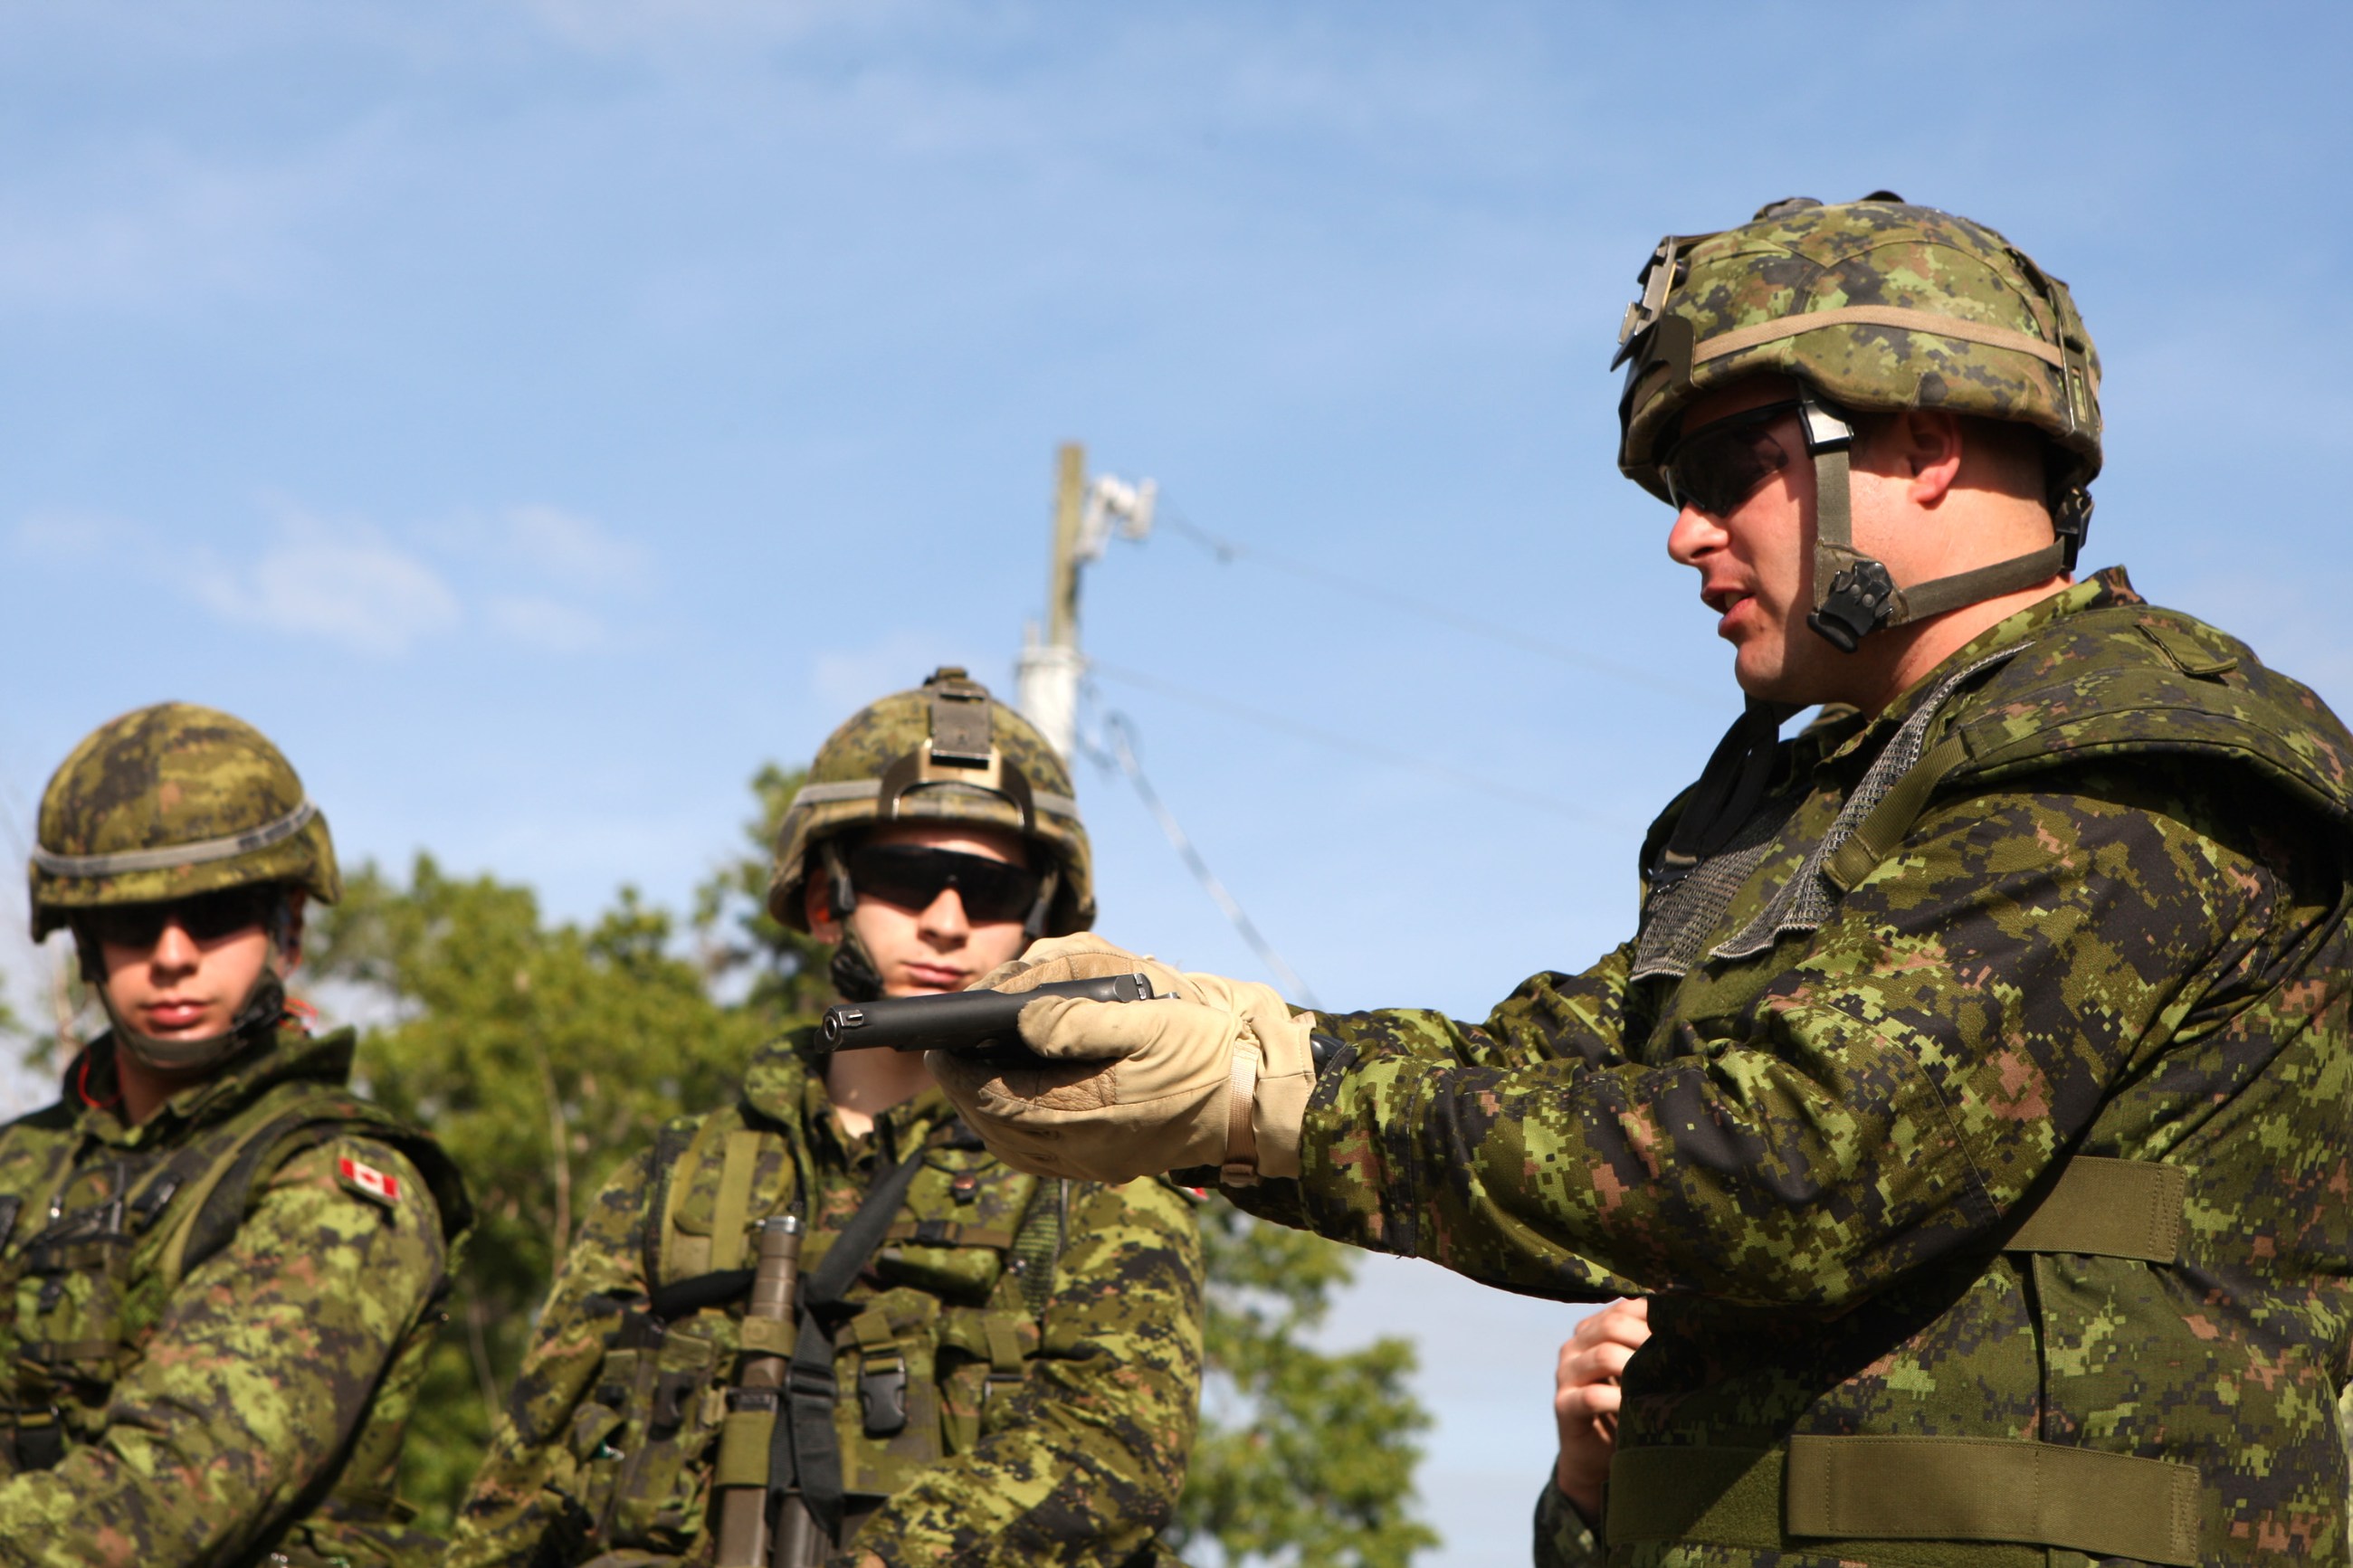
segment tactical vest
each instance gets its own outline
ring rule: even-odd
[[[2353,868],[2353,739],[2309,690],[2262,666],[2244,646],[2187,616],[2131,601],[2077,611],[1954,672],[1894,731],[1819,841],[1792,846],[1769,803],[1757,820],[1647,904],[1632,966],[1637,981],[1666,988],[1659,1020],[1736,1016],[1778,977],[1778,964],[1744,963],[1818,931],[1842,898],[1894,853],[1933,802],[2024,784],[2052,770],[2105,759],[2186,759],[2234,770],[2262,787],[2251,800],[2294,803],[2334,834],[2339,876]],[[1953,1436],[1791,1435],[1770,1448],[1623,1447],[1613,1462],[1606,1507],[1609,1545],[1674,1541],[1958,1568],[2028,1568],[2108,1556],[2173,1565],[2200,1562],[2205,1496],[2196,1464],[2101,1450],[2095,1433],[2065,1444],[1976,1429],[1962,1398],[1953,1408]],[[2066,1405],[2071,1367],[2052,1358],[2052,1344],[2136,1343],[2160,1358],[2207,1354],[2170,1300],[2143,1286],[2148,1270],[2179,1270],[2228,1254],[2228,1226],[2188,1226],[2200,1173],[2177,1163],[2078,1156],[2061,1160],[2011,1215],[1983,1268],[2014,1269],[2036,1326],[2031,1357],[2053,1408]],[[1725,932],[1730,900],[1772,858],[1800,852],[1803,861],[1740,929]],[[2113,1100],[2094,1118],[2083,1143],[2099,1147],[2115,1131]],[[1673,806],[1652,830],[1645,864],[1674,828]],[[2213,1313],[2261,1314],[2263,1303],[2221,1300]]]
[[[64,1200],[93,1167],[73,1162],[72,1112],[61,1102],[10,1125],[54,1134],[58,1155],[33,1186],[0,1197],[0,1342],[7,1352],[7,1384],[0,1392],[0,1476],[54,1467],[74,1447],[99,1440],[112,1385],[141,1356],[166,1307],[187,1276],[235,1239],[256,1186],[301,1152],[344,1136],[358,1135],[393,1146],[414,1163],[431,1189],[452,1254],[471,1217],[459,1174],[433,1139],[329,1082],[296,1079],[280,1082],[179,1147],[117,1159],[100,1201],[68,1208]],[[438,1544],[404,1530],[412,1510],[375,1484],[392,1473],[441,1312],[428,1304],[387,1359],[370,1408],[339,1456],[280,1526],[238,1562],[366,1565],[407,1562]]]
[[[568,1436],[579,1477],[567,1510],[580,1555],[618,1550],[628,1561],[708,1562],[713,1489],[767,1477],[776,1415],[728,1408],[744,1353],[791,1353],[793,1325],[746,1321],[744,1290],[754,1226],[765,1216],[804,1210],[808,1182],[785,1133],[767,1117],[741,1104],[692,1123],[673,1123],[658,1140],[644,1224],[646,1298],[591,1300],[612,1318],[600,1377],[575,1413]],[[833,1417],[850,1535],[873,1508],[944,1458],[967,1451],[994,1429],[1042,1345],[1043,1318],[1063,1243],[1070,1184],[1030,1178],[997,1163],[959,1122],[934,1130],[913,1184],[866,1269],[874,1288],[830,1322],[835,1396]],[[804,1243],[802,1279],[820,1267],[834,1237],[817,1230]]]

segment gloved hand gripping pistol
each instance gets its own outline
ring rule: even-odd
[[[835,1005],[824,1014],[820,1028],[820,1049],[827,1051],[887,1047],[902,1051],[941,1049],[963,1053],[1023,1054],[1017,1023],[1021,1008],[1040,996],[1065,996],[1108,1002],[1149,1001],[1156,994],[1144,973],[1128,973],[1093,978],[1046,984],[1018,994],[982,989]]]

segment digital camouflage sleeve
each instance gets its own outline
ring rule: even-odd
[[[54,1468],[0,1479],[0,1564],[91,1563],[152,1568],[240,1562],[287,1517],[305,1510],[378,1395],[388,1364],[442,1278],[447,1259],[443,1228],[426,1183],[401,1152],[370,1139],[343,1136],[295,1155],[256,1190],[254,1205],[230,1244],[193,1270],[172,1298],[140,1354],[112,1388],[99,1441],[71,1448]],[[357,1192],[340,1173],[347,1158],[392,1177],[398,1196],[388,1200]],[[393,1448],[379,1474],[351,1478],[390,1492]]]
[[[986,1413],[977,1439],[923,1468],[867,1520],[854,1544],[831,1561],[851,1564],[871,1552],[892,1564],[1108,1564],[1152,1561],[1152,1537],[1172,1514],[1197,1423],[1203,1304],[1199,1239],[1188,1200],[1155,1181],[1115,1188],[1073,1185],[1062,1250],[1036,1341],[1021,1347],[1028,1375]],[[450,1568],[579,1562],[594,1554],[577,1500],[594,1489],[569,1437],[607,1363],[614,1300],[643,1299],[649,1161],[643,1155],[624,1166],[601,1193],[555,1280],[533,1342],[452,1542]],[[677,1548],[647,1561],[708,1563],[707,1487],[687,1482],[680,1491],[694,1500],[670,1528]],[[684,1456],[683,1468],[709,1469],[709,1451]],[[734,1330],[716,1359],[725,1382]]]
[[[2023,641],[2006,670],[1955,699],[1951,721],[1981,735],[2107,739],[1929,804],[1869,873],[1807,914],[1799,897],[1864,772],[1909,714],[1841,720],[1785,745],[1784,780],[1717,907],[1681,952],[1655,898],[1640,936],[1581,976],[1536,975],[1477,1026],[1412,1010],[1332,1016],[1325,1026],[1353,1047],[1323,1077],[1303,1128],[1303,1178],[1242,1199],[1273,1217],[1517,1290],[1566,1300],[1649,1294],[1654,1337],[1630,1368],[1609,1506],[1612,1562],[1750,1563],[1810,1544],[1844,1560],[2001,1564],[2044,1561],[2031,1546],[1804,1542],[1782,1528],[1779,1470],[1793,1441],[1847,1436],[1990,1442],[2033,1458],[2056,1447],[2147,1460],[2180,1510],[2168,1547],[2113,1554],[2180,1563],[2343,1561],[2347,1464],[2336,1414],[2353,1335],[2353,1053],[2348,1053],[2348,883],[2344,818],[2311,805],[2346,779],[2344,733],[2322,707],[2208,627],[2150,610],[2107,574],[1964,649],[1955,664]],[[2059,1180],[2101,1163],[2169,1182],[2176,1235],[2161,1256],[2011,1239]],[[2318,782],[2302,794],[2253,765],[2266,701],[2284,744]],[[2075,700],[2111,659],[2139,703]],[[1576,1531],[1546,1530],[1565,1562]]]

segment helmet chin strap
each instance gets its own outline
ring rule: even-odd
[[[829,964],[829,976],[838,994],[844,1002],[861,1003],[878,1000],[883,995],[883,982],[878,969],[855,930],[845,921]]]
[[[111,997],[101,986],[100,999],[119,1047],[149,1068],[161,1072],[177,1074],[213,1068],[270,1037],[285,1010],[285,991],[274,955],[256,980],[227,1031],[208,1037],[161,1039],[138,1031],[116,1009]]]
[[[1897,587],[1885,564],[1853,548],[1850,451],[1855,437],[1851,414],[1801,385],[1799,415],[1816,478],[1816,542],[1814,547],[1814,605],[1807,621],[1811,629],[1841,652],[1854,653],[1864,637],[1882,628],[1905,625],[2040,584],[2073,567],[2088,517],[2088,503],[2051,544],[2027,554],[1907,587]]]

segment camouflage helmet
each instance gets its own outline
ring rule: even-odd
[[[118,717],[84,738],[56,772],[44,793],[29,870],[33,937],[37,941],[69,921],[76,910],[176,900],[246,884],[281,883],[301,888],[323,903],[340,897],[341,884],[327,825],[282,753],[255,728],[225,712],[188,703],[161,703]]]
[[[805,893],[815,860],[829,860],[837,908],[849,893],[839,858],[823,853],[830,841],[871,823],[894,820],[960,822],[1017,831],[1045,848],[1051,860],[1041,905],[1030,922],[1039,934],[1060,935],[1089,929],[1094,919],[1090,849],[1066,767],[1037,729],[957,667],[942,667],[916,689],[883,697],[842,724],[821,746],[781,824],[766,904],[773,918],[794,929],[807,930]]]
[[[1764,374],[1799,382],[1803,426],[1820,484],[1814,627],[1849,650],[1861,635],[2031,585],[2073,566],[2092,510],[2086,487],[2101,468],[2098,357],[2067,289],[1994,230],[1882,191],[1857,202],[1829,205],[1796,197],[1763,207],[1746,226],[1717,233],[1663,237],[1640,272],[1613,364],[1627,366],[1620,408],[1621,471],[1662,500],[1672,500],[1662,468],[1687,408],[1708,390]],[[2050,499],[2057,538],[2048,550],[1931,584],[1894,586],[1883,565],[1852,551],[1845,466],[1853,429],[1843,412],[1894,412],[1915,407],[2028,425],[2047,437]]]

